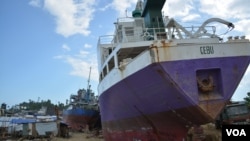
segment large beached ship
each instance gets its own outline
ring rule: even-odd
[[[227,28],[229,32],[234,28],[234,24],[225,20],[218,18],[212,18],[207,20],[199,26],[184,27],[175,20],[167,17],[163,17],[161,10],[166,0],[144,0],[143,2],[139,0],[133,13],[133,17],[119,18],[115,24],[115,30],[114,35],[100,36],[98,43],[98,55],[100,79],[98,88],[100,111],[102,122],[103,135],[107,141],[125,141],[129,140],[152,141],[184,141],[188,130],[191,126],[214,122],[217,117],[230,99],[238,86],[250,62],[250,41],[243,36],[235,36],[224,39],[216,33],[216,25]],[[211,25],[212,21],[217,24]]]
[[[69,104],[68,103],[69,107],[65,110],[64,110],[62,114],[63,118],[63,122],[64,122],[70,126],[72,130],[82,130],[87,128],[91,128],[91,126],[94,126],[100,117],[98,103],[98,97],[94,95],[94,94],[89,83],[90,78],[89,77],[87,89],[79,89],[77,92],[77,94],[72,94],[70,95]]]

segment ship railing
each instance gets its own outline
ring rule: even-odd
[[[201,27],[197,26],[192,26],[188,27],[184,27],[180,28],[178,27],[164,28],[166,27],[160,28],[145,28],[137,29],[132,27],[130,28],[121,29],[116,31],[116,35],[113,35],[101,36],[99,40],[99,44],[103,47],[109,48],[109,47],[113,48],[118,44],[120,43],[137,42],[145,41],[156,40],[179,39],[201,38],[219,38],[219,36],[215,34],[216,28],[215,26],[205,26],[203,30],[204,32],[199,33],[199,35],[196,31]]]
[[[135,18],[131,17],[121,17],[117,19],[117,23],[124,22],[134,22],[135,20]],[[116,23],[115,22],[115,24],[116,24]]]
[[[166,35],[167,35],[165,28],[139,28],[130,27],[126,27],[126,28],[118,30],[116,30],[116,35],[114,36],[114,40],[111,41],[115,44],[119,43],[136,42],[152,40],[156,40],[167,39]]]
[[[203,27],[203,32],[197,33],[198,29],[199,31],[200,26],[196,26],[182,27],[175,26],[175,27],[168,28],[167,30],[168,36],[167,34],[168,39],[183,39],[200,38],[219,38],[219,36],[215,34],[216,30],[216,27],[214,26],[207,26]]]
[[[98,44],[113,44],[114,35],[103,35],[105,36],[100,36],[99,39]]]
[[[228,27],[227,31],[224,34],[228,33],[230,31],[235,27],[232,23],[222,19],[216,18],[212,18],[207,20],[200,26],[193,26],[185,27],[180,24],[175,20],[171,18],[170,20],[167,16],[163,18],[164,20],[164,27],[145,28],[136,26],[126,27],[119,29],[117,26],[116,29],[115,35],[108,35],[102,36],[99,38],[99,42],[98,44],[103,46],[110,45],[114,47],[116,44],[121,43],[132,42],[145,41],[152,40],[173,39],[180,39],[201,38],[221,38],[216,33],[216,27],[214,26],[208,26],[209,23],[213,22],[217,22],[223,25]],[[127,18],[119,18],[115,24],[118,25],[118,23],[128,22],[132,22],[136,19],[129,17],[125,17]],[[223,29],[222,25],[220,28]]]
[[[202,30],[202,32],[196,32],[200,30],[200,26],[192,26],[186,27],[172,26],[174,27],[170,27],[166,28],[165,27],[153,28],[145,28],[137,29],[132,27],[130,28],[128,27],[124,29],[117,30],[113,40],[111,40],[113,45],[119,43],[136,42],[154,40],[163,40],[178,39],[182,39],[201,38],[221,38],[216,33],[216,27],[214,26],[204,26]]]
[[[214,26],[208,26],[209,23],[216,22],[220,24],[215,25],[220,28],[221,32],[225,26],[225,24],[227,28],[225,33],[224,33],[220,35],[224,35],[234,29],[234,27],[233,23],[230,22],[219,18],[211,18],[203,22],[204,23],[199,26],[196,26],[184,27],[175,20],[172,18],[169,19],[168,16],[164,16],[166,17],[163,17],[164,24],[167,29],[169,39],[174,38],[182,39],[189,38],[217,38],[221,39],[219,34],[216,34],[216,27]],[[221,26],[222,25],[224,26]]]
[[[164,28],[146,28],[143,30],[142,39],[143,41],[152,40],[157,40],[168,39],[166,29]]]

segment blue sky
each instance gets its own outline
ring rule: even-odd
[[[38,99],[45,100],[49,99],[54,103],[65,102],[72,93],[76,93],[79,88],[86,88],[90,67],[92,68],[91,75],[91,81],[92,89],[97,93],[98,78],[96,48],[97,42],[99,36],[113,33],[114,28],[113,24],[117,18],[126,15],[126,8],[129,16],[134,8],[137,0],[0,0],[0,62],[1,66],[0,73],[0,103],[4,102],[9,106],[30,100],[37,101]],[[250,34],[250,17],[249,0],[229,0],[225,2],[224,0],[211,0],[207,1],[193,0],[168,0],[163,8],[164,14],[174,18],[181,23],[185,25],[200,24],[208,18],[217,17],[233,22],[236,26],[235,30],[230,34],[237,35],[246,35],[249,40]],[[248,69],[233,97],[233,100],[242,100],[250,90],[250,69]]]

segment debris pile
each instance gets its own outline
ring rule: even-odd
[[[215,124],[211,123],[209,123],[204,125],[198,126],[194,126],[188,131],[187,140],[188,141],[221,141],[221,130],[216,128]]]

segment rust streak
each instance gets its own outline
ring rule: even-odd
[[[153,53],[154,57],[153,55],[154,60],[157,56],[157,60],[155,61],[159,62],[160,61],[159,54],[157,46],[156,47],[153,43],[150,47],[150,49]],[[155,53],[156,51],[156,55]]]

